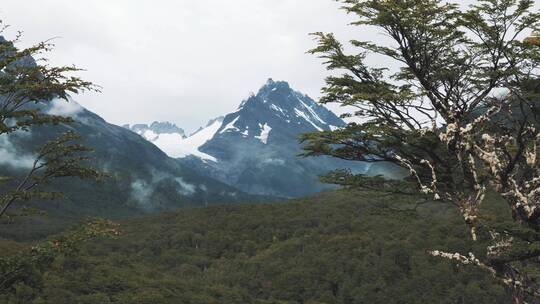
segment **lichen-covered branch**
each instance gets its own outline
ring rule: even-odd
[[[352,123],[345,129],[304,135],[302,139],[307,156],[328,155],[344,159],[377,163],[388,162],[400,167],[410,173],[403,183],[416,186],[416,192],[430,198],[454,204],[461,213],[474,241],[486,242],[486,258],[438,252],[434,255],[488,270],[515,294],[516,303],[524,303],[529,296],[539,300],[539,288],[515,262],[535,264],[540,256],[540,237],[523,237],[523,233],[515,229],[500,231],[482,222],[482,208],[487,203],[486,194],[492,190],[505,199],[520,230],[531,229],[526,235],[540,234],[540,134],[540,47],[521,37],[529,31],[538,30],[540,14],[533,11],[534,2],[529,0],[482,0],[467,8],[437,0],[342,0],[345,10],[358,18],[352,25],[376,27],[391,39],[392,43],[353,40],[351,45],[359,51],[348,55],[346,49],[332,34],[314,33],[318,46],[310,52],[320,55],[332,72],[323,91],[322,103],[338,103],[358,110],[348,115],[359,117],[362,123]],[[395,72],[368,64],[369,53],[379,54],[400,65],[400,70]],[[358,178],[350,175],[335,175],[337,184],[361,186],[366,177]],[[371,189],[388,190],[389,183],[379,179],[363,183]]]

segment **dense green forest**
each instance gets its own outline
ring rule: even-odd
[[[470,236],[457,210],[441,203],[424,202],[413,196],[399,196],[373,192],[351,192],[344,190],[324,193],[285,204],[234,205],[195,209],[184,209],[176,212],[131,219],[121,222],[122,234],[117,237],[92,240],[69,254],[56,257],[42,272],[34,270],[25,282],[17,284],[9,293],[0,296],[1,303],[197,303],[496,303],[508,303],[506,292],[486,273],[474,267],[457,266],[453,262],[429,256],[426,251],[434,249],[461,252],[475,251],[483,246],[470,241]],[[502,203],[485,212],[486,221],[506,219],[492,216],[499,213]],[[20,248],[29,244],[3,241],[2,250]]]

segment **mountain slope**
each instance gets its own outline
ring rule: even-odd
[[[68,126],[63,125],[59,126],[32,129],[31,132],[11,135],[0,142],[0,154],[10,155],[19,162],[0,162],[1,170],[6,171],[25,172],[25,159],[32,159],[32,154],[43,143],[68,130],[73,130],[80,134],[85,145],[94,149],[92,166],[109,173],[111,177],[99,184],[70,179],[65,179],[50,186],[53,189],[60,190],[68,194],[65,202],[41,203],[37,205],[53,213],[73,216],[84,215],[100,215],[111,216],[147,212],[153,212],[188,206],[202,206],[209,204],[244,201],[253,197],[214,179],[199,174],[169,157],[157,147],[140,136],[121,127],[110,124],[97,115],[85,109],[74,102],[53,101],[49,108],[44,110],[50,113],[72,116],[77,122]]]
[[[330,187],[318,182],[318,176],[330,170],[341,168],[352,168],[357,173],[365,172],[367,165],[323,157],[317,158],[302,158],[297,155],[302,152],[298,140],[299,134],[323,130],[330,130],[344,126],[345,122],[307,96],[292,89],[287,82],[270,80],[256,94],[243,101],[237,111],[226,116],[221,125],[210,139],[196,149],[212,158],[201,161],[198,157],[185,157],[178,161],[193,168],[202,174],[206,174],[249,193],[289,197],[295,197],[317,192]]]
[[[346,126],[345,122],[330,111],[306,95],[292,89],[287,82],[269,79],[260,90],[241,103],[237,111],[209,122],[206,127],[185,138],[177,134],[173,137],[160,135],[155,136],[153,132],[148,135],[133,127],[129,129],[144,136],[172,157],[177,158],[180,163],[191,168],[200,174],[209,176],[248,193],[281,197],[297,197],[317,192],[332,187],[318,182],[318,176],[334,169],[350,168],[356,174],[384,175],[391,178],[397,178],[404,176],[398,169],[386,164],[378,165],[340,160],[328,157],[306,158],[298,157],[302,150],[298,140],[300,134],[311,132],[332,130]]]

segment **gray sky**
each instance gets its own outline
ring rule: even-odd
[[[119,124],[165,120],[171,121],[188,130],[193,130],[211,118],[233,111],[251,91],[256,91],[269,78],[288,81],[295,88],[317,99],[326,73],[318,58],[304,53],[315,45],[308,33],[316,31],[330,31],[345,39],[351,38],[347,24],[352,19],[339,9],[339,4],[331,0],[140,0],[95,0],[89,1],[55,0],[24,1],[18,0],[4,0],[0,9],[0,18],[13,27],[8,33],[24,30],[23,45],[55,37],[56,49],[49,56],[53,64],[74,64],[85,69],[84,78],[103,86],[102,94],[87,94],[77,97],[78,102],[113,123]]]
[[[333,32],[343,41],[353,38],[365,40],[382,39],[375,30],[362,30],[348,25],[352,17],[345,14],[333,0],[78,0],[2,0],[0,18],[13,27],[8,33],[24,30],[23,44],[27,45],[55,37],[56,49],[49,56],[53,64],[74,64],[87,70],[82,76],[104,87],[102,94],[87,94],[77,97],[78,102],[115,124],[132,123],[145,123],[157,120],[171,121],[191,132],[209,119],[233,111],[250,92],[255,91],[269,78],[289,81],[294,88],[318,99],[327,72],[317,57],[304,53],[316,44],[308,34],[315,31]],[[387,61],[374,59],[376,65],[385,66]],[[474,0],[461,0],[462,5]]]

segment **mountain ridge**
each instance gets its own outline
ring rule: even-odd
[[[216,160],[213,156],[201,157],[200,149],[206,142],[201,143],[200,140],[190,141],[190,138],[209,128],[213,131],[206,135],[205,140],[209,141],[224,133],[233,133],[236,129],[245,138],[255,138],[264,144],[268,144],[268,139],[273,128],[267,118],[276,121],[275,116],[290,124],[297,124],[306,132],[315,131],[332,130],[346,125],[346,123],[325,107],[317,103],[308,96],[292,89],[286,81],[274,81],[271,77],[260,89],[257,94],[253,94],[240,103],[236,111],[210,120],[205,126],[186,136],[182,129],[169,122],[159,123],[171,125],[183,131],[170,133],[158,132],[153,126],[156,122],[149,126],[145,124],[124,125],[124,127],[142,136],[155,144],[170,156],[176,158],[181,158],[193,156],[203,159]],[[191,142],[200,144],[184,148],[184,152],[179,152],[170,147],[170,140],[176,141],[176,144],[186,146]],[[275,102],[268,102],[272,95],[283,93],[290,95],[288,100]],[[163,134],[179,134],[174,138],[170,138],[164,141]],[[286,129],[282,127],[279,133],[288,133]],[[259,123],[250,122],[254,117],[259,120]],[[223,123],[216,131],[216,122]],[[296,131],[291,135],[296,135],[300,132]],[[297,100],[295,105],[293,99]]]
[[[51,190],[64,192],[67,196],[60,202],[52,204],[46,201],[36,201],[19,205],[22,207],[27,206],[44,210],[52,215],[74,218],[81,216],[96,216],[119,217],[137,214],[158,212],[183,207],[196,207],[208,204],[223,204],[249,201],[261,199],[205,175],[201,175],[191,168],[178,162],[168,156],[160,149],[140,136],[119,126],[108,123],[104,119],[73,101],[67,102],[55,99],[47,106],[42,106],[43,112],[58,115],[72,116],[76,122],[70,124],[32,128],[27,132],[21,132],[4,136],[0,142],[0,154],[18,162],[0,161],[0,168],[12,176],[24,175],[28,167],[24,160],[31,159],[36,150],[46,142],[67,131],[74,131],[82,136],[81,143],[95,151],[91,155],[91,166],[109,174],[103,183],[84,182],[74,179],[62,179],[47,185]]]
[[[299,139],[300,134],[319,131],[329,131],[346,126],[345,122],[328,109],[308,96],[291,88],[288,82],[268,79],[258,92],[243,100],[235,111],[213,120],[190,136],[171,142],[146,138],[183,164],[202,175],[206,175],[250,194],[283,197],[296,197],[314,193],[333,187],[319,182],[318,176],[332,170],[351,167],[355,173],[363,173],[368,169],[366,164],[323,157],[317,158],[303,158],[298,156],[302,151]]]
[[[143,135],[180,163],[194,170],[200,174],[208,176],[250,194],[283,197],[300,197],[335,187],[319,181],[319,176],[334,170],[348,168],[355,174],[382,175],[391,178],[399,178],[404,175],[391,165],[373,165],[368,163],[348,161],[325,156],[305,158],[299,156],[302,152],[302,147],[299,141],[300,134],[322,131],[330,131],[345,127],[348,124],[323,105],[318,103],[307,95],[295,90],[285,81],[274,81],[271,77],[258,91],[242,101],[235,111],[212,120],[205,127],[198,130],[190,136],[167,141],[162,138],[153,139]]]

